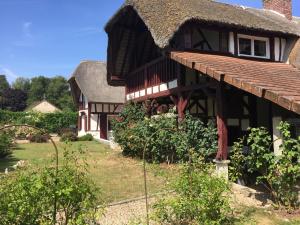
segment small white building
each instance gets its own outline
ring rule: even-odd
[[[108,85],[106,77],[107,70],[105,62],[93,61],[82,61],[74,72],[69,80],[74,101],[78,109],[78,136],[82,136],[86,134],[92,134],[95,139],[104,140],[111,140],[112,134],[111,121],[117,114],[121,112],[125,99],[125,87],[113,87]]]
[[[44,113],[51,113],[60,112],[61,110],[46,100],[42,100],[34,103],[29,106],[25,111],[30,111]]]

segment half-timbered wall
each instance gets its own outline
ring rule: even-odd
[[[188,23],[180,29],[171,42],[171,48],[173,49],[182,50],[187,49],[203,51],[209,51],[219,53],[230,53],[236,56],[239,56],[238,52],[239,46],[238,37],[242,35],[245,36],[254,37],[258,39],[267,39],[267,57],[264,58],[274,61],[286,62],[288,58],[289,52],[289,46],[293,40],[290,40],[284,37],[274,37],[274,35],[270,35],[259,33],[242,31],[232,30],[226,30],[218,27],[210,26],[203,24],[192,23]]]
[[[108,119],[106,118],[110,118],[120,113],[123,107],[123,104],[117,103],[90,103],[86,102],[87,106],[86,104],[87,109],[85,109],[79,110],[78,114],[79,118],[78,123],[78,136],[83,136],[87,134],[91,134],[95,139],[106,139],[112,135],[109,135],[108,124]],[[81,97],[84,101],[84,97],[82,94]]]

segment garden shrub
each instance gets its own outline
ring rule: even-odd
[[[248,172],[258,174],[256,179],[257,183],[264,185],[271,194],[276,204],[280,207],[282,206],[290,210],[299,206],[298,199],[298,193],[296,189],[297,182],[299,182],[300,174],[300,166],[299,162],[300,158],[300,137],[297,139],[292,138],[289,124],[285,122],[281,122],[278,128],[281,133],[283,143],[280,147],[282,152],[281,156],[275,156],[271,149],[272,149],[272,139],[266,128],[253,128],[249,129],[249,134],[246,138],[247,144],[249,148],[248,154],[243,158],[241,151],[242,151],[242,143],[236,143],[236,152],[234,157],[231,162],[232,163],[230,170],[232,179],[235,179],[240,176],[241,168],[246,165]]]
[[[59,130],[58,135],[61,136],[65,133],[67,133],[71,132],[76,133],[77,132],[76,129],[72,128],[63,128]]]
[[[74,142],[78,140],[77,134],[73,132],[67,132],[63,134],[62,135],[60,139],[61,142],[67,142],[65,141]]]
[[[242,180],[244,180],[244,175],[246,171],[246,158],[243,151],[244,145],[244,140],[242,137],[240,140],[234,143],[230,151],[229,160],[230,158],[229,169],[229,177],[230,181],[235,182],[236,182],[241,179]]]
[[[52,166],[38,169],[27,168],[24,170],[17,170],[16,172],[1,176],[0,189],[0,220],[2,225],[28,225],[53,224],[52,217],[54,198],[55,194],[57,197],[57,209],[60,214],[58,224],[74,224],[78,225],[95,224],[97,208],[98,205],[103,205],[99,197],[100,191],[88,177],[84,153],[80,148],[78,152],[66,150],[65,148],[61,165],[59,166],[57,180],[55,178],[56,171]]]
[[[9,156],[12,152],[13,141],[12,137],[9,133],[5,132],[0,132],[0,159]]]
[[[185,224],[190,225],[198,224],[205,225],[218,225],[231,224],[231,209],[229,203],[229,185],[223,178],[219,178],[213,175],[214,170],[212,165],[205,163],[204,159],[202,158],[196,160],[192,160],[191,164],[185,164],[182,168],[179,175],[171,186],[175,193],[161,199],[156,203],[154,205],[154,220],[160,224],[177,225]]]
[[[35,143],[47,143],[49,140],[50,139],[48,134],[44,134],[40,132],[37,132],[30,134],[27,138],[30,142]]]
[[[193,118],[188,115],[182,123],[178,126],[177,115],[170,113],[154,116],[150,118],[146,117],[144,112],[142,106],[132,103],[125,107],[119,117],[114,123],[113,129],[114,131],[114,140],[121,146],[124,155],[134,157],[143,157],[143,153],[146,143],[147,145],[145,156],[146,160],[153,162],[175,162],[188,160],[188,152],[191,148],[205,156],[205,159],[212,158],[217,149],[217,132],[212,123],[204,124],[201,120]]]
[[[92,135],[91,134],[87,134],[78,138],[78,141],[93,141],[94,139]]]
[[[45,129],[47,132],[52,133],[57,133],[63,128],[67,128],[71,126],[76,126],[77,122],[78,113],[74,112],[64,112],[50,113],[42,114],[44,113],[30,112],[15,112],[0,110],[0,121],[1,125],[10,124],[25,124],[34,126],[40,128]]]
[[[195,118],[188,114],[187,114],[182,122],[179,127],[180,131],[179,133],[175,133],[174,135],[178,135],[178,139],[176,143],[176,149],[181,159],[188,160],[189,154],[187,154],[189,150],[193,149],[192,150],[204,157],[205,161],[211,161],[215,158],[218,147],[218,137],[217,130],[214,123],[210,121],[207,125],[199,119]]]

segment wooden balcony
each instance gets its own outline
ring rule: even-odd
[[[179,64],[171,59],[165,57],[161,57],[149,63],[144,65],[143,67],[139,68],[128,75],[126,79],[126,99],[129,100],[135,99],[155,94],[175,88],[178,86],[177,81],[177,77],[179,69]]]

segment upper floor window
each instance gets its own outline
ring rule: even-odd
[[[239,56],[244,56],[260,58],[270,59],[270,43],[269,38],[258,37],[245,35],[239,34],[238,37],[238,52]]]

